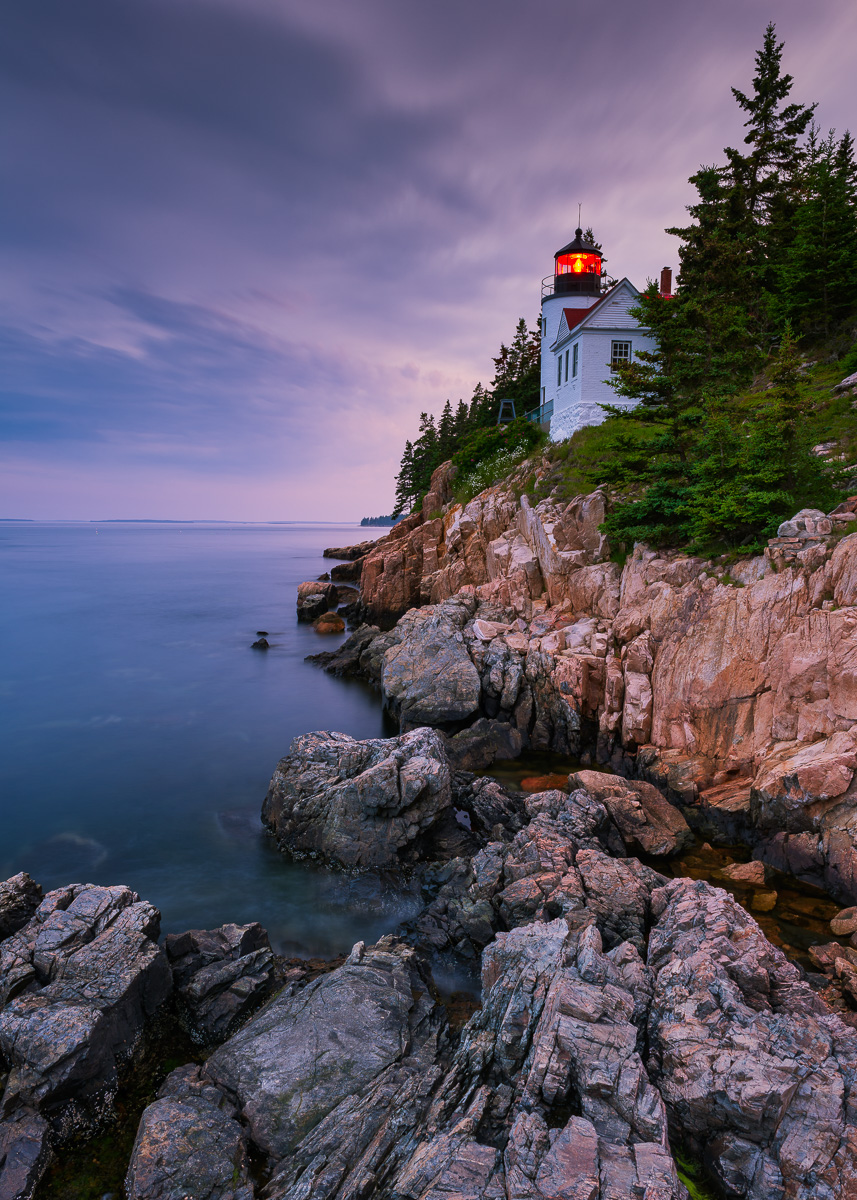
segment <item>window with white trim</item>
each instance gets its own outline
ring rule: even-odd
[[[557,385],[559,386],[562,381],[562,356],[560,353],[557,358]]]
[[[629,341],[612,341],[611,346],[611,358],[610,365],[611,371],[615,370],[617,367],[629,364],[632,358],[632,343]]]
[[[578,372],[579,350],[579,344],[575,343],[573,347],[572,362],[572,377],[576,379]]]
[[[566,350],[565,355],[565,382],[568,382],[569,374],[569,352],[570,351]]]

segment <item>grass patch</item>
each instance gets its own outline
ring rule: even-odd
[[[692,1200],[718,1200],[717,1194],[707,1181],[705,1172],[701,1163],[684,1152],[674,1152],[673,1156],[679,1178],[687,1189]]]

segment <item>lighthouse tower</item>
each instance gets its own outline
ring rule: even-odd
[[[655,348],[649,330],[643,329],[629,311],[639,299],[640,292],[626,278],[616,283],[603,274],[601,249],[584,239],[582,229],[576,229],[575,239],[554,254],[554,274],[543,280],[541,308],[541,387],[538,419],[544,426],[549,422],[551,440],[562,440],[583,426],[600,423],[604,418],[602,403],[632,407],[618,398],[608,380],[618,366],[632,361],[639,350]]]

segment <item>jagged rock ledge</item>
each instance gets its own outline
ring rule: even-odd
[[[763,555],[728,565],[638,546],[621,566],[600,530],[608,500],[603,490],[561,504],[551,498],[534,505],[518,493],[525,475],[547,476],[547,465],[528,463],[521,471],[462,506],[452,502],[450,463],[436,470],[426,512],[443,512],[430,521],[415,513],[363,555],[360,581],[363,624],[340,649],[315,659],[332,672],[359,675],[374,682],[403,729],[422,723],[441,728],[461,754],[460,765],[478,768],[525,747],[582,755],[658,786],[709,840],[749,842],[757,858],[832,892],[844,905],[857,902],[857,537],[857,498],[851,497],[830,514],[806,509],[784,524]]]

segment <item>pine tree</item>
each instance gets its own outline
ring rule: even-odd
[[[810,125],[815,107],[787,102],[794,82],[792,75],[782,74],[781,63],[784,42],[777,42],[774,23],[768,23],[761,50],[757,54],[752,96],[733,87],[731,92],[746,115],[744,144],[750,147],[748,154],[727,146],[726,150],[728,183],[745,211],[741,239],[757,284],[757,303],[751,312],[761,329],[770,330],[770,318],[776,311],[777,274],[789,250],[793,237],[793,221],[800,199],[801,171],[805,155],[800,141]]]
[[[441,417],[438,423],[437,436],[437,451],[440,462],[449,459],[454,452],[456,440],[454,426],[454,420],[451,403],[448,399],[443,409]]]
[[[636,402],[633,408],[607,404],[610,455],[602,481],[622,488],[634,483],[644,494],[615,506],[604,527],[620,542],[647,540],[659,544],[677,544],[688,538],[695,465],[698,459],[706,414],[713,397],[724,398],[736,390],[743,376],[733,342],[741,328],[741,312],[734,304],[705,301],[693,294],[681,293],[674,299],[664,299],[653,282],[630,312],[653,334],[658,347],[653,351],[638,351],[633,362],[617,370],[610,382],[619,397]]]
[[[837,143],[833,129],[823,140],[814,127],[809,134],[804,180],[804,199],[795,216],[793,244],[781,270],[782,309],[803,334],[826,334],[857,305],[857,172],[855,168],[853,139],[848,131]]]
[[[392,514],[395,518],[410,507],[414,494],[413,458],[413,447],[409,439],[406,443],[400,466],[400,470],[396,480],[396,489],[394,510]]]
[[[756,54],[756,74],[753,79],[753,93],[750,97],[733,86],[732,93],[742,110],[747,114],[745,144],[752,147],[748,155],[727,147],[726,152],[734,181],[742,187],[748,214],[758,223],[771,222],[782,195],[795,185],[802,157],[799,141],[811,122],[816,105],[784,104],[792,89],[793,76],[781,73],[783,42],[777,42],[774,23],[769,23],[766,29],[762,49]]]
[[[750,417],[750,426],[739,469],[741,484],[745,492],[745,517],[747,529],[760,541],[774,535],[779,524],[803,506],[830,508],[836,499],[834,472],[813,453],[807,431],[806,415],[811,402],[804,394],[800,370],[801,360],[791,329],[787,327],[770,369],[771,385]]]

